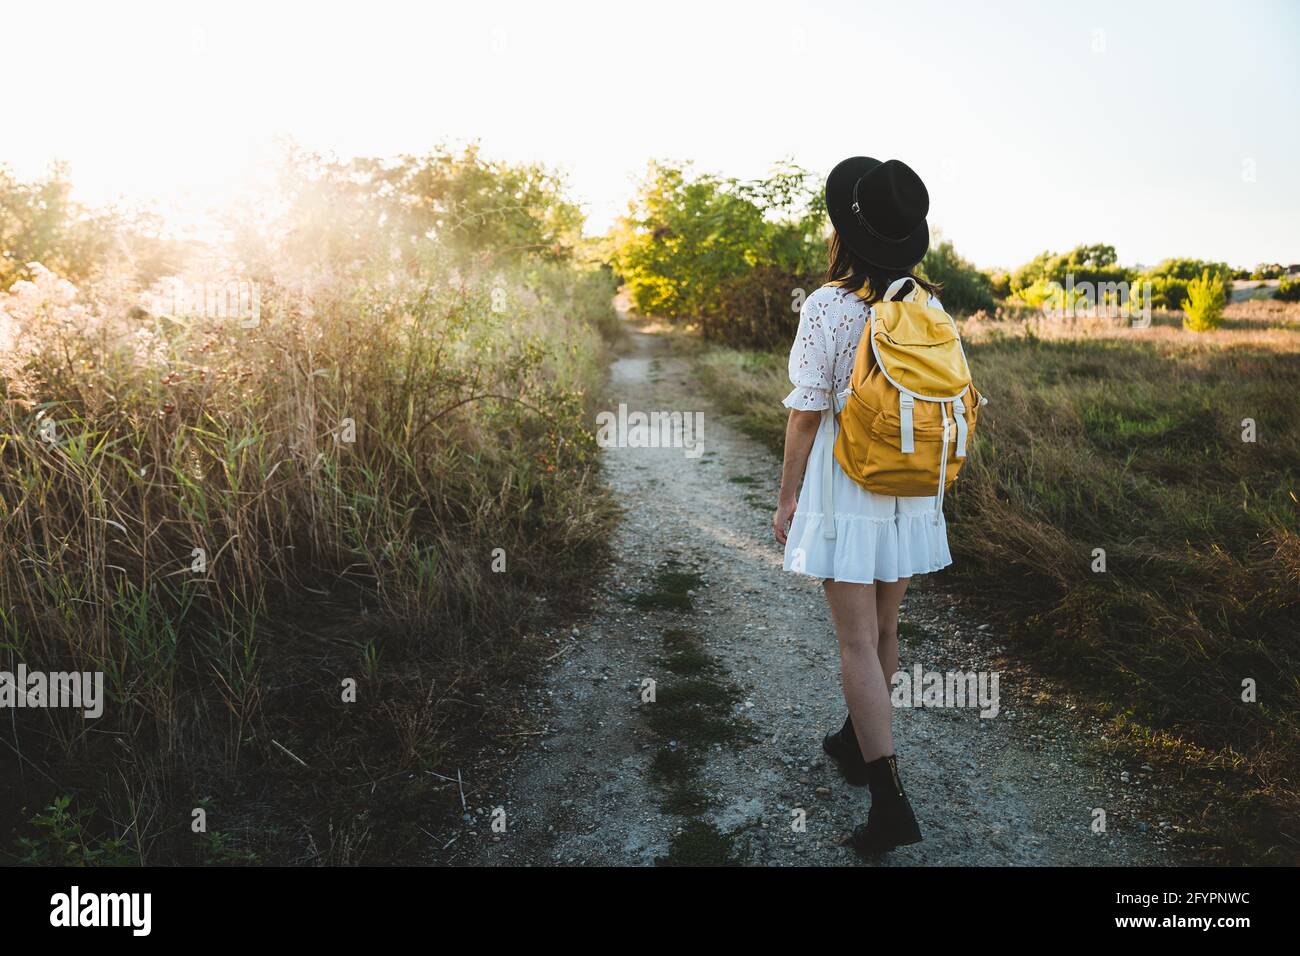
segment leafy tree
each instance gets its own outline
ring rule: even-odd
[[[481,253],[490,249],[496,258],[536,257],[552,261],[569,261],[580,241],[584,218],[579,206],[568,197],[568,185],[563,176],[539,164],[517,164],[484,160],[475,144],[458,153],[442,147],[423,157],[403,156],[394,165],[375,159],[354,162],[356,170],[369,174],[379,193],[388,196],[406,215],[406,221],[421,234],[434,235],[464,252]]]
[[[692,175],[687,164],[652,163],[627,215],[614,227],[615,264],[640,311],[673,319],[698,318],[721,311],[722,290],[730,281],[760,267],[790,275],[811,273],[824,266],[825,213],[819,182],[806,172],[786,163],[769,179],[748,182],[709,175]]]
[[[247,267],[255,276],[283,273],[287,263],[308,271],[342,268],[365,261],[388,261],[414,270],[419,259],[437,249],[437,255],[461,264],[516,265],[524,261],[569,262],[580,245],[583,217],[579,206],[568,197],[564,179],[537,165],[517,165],[484,159],[473,145],[458,154],[441,147],[425,157],[361,158],[345,162],[328,162],[313,154],[291,149],[282,160],[274,210],[259,216],[259,210],[241,210],[232,227]]]

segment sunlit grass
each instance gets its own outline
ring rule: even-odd
[[[1215,790],[1215,803],[1196,810],[1202,835],[1225,859],[1288,862],[1300,837],[1300,799],[1295,786],[1300,740],[1300,639],[1294,626],[1300,606],[1299,423],[1293,413],[1300,384],[1300,311],[1271,302],[1230,306],[1222,329],[1196,334],[1182,329],[1177,314],[1158,315],[1149,329],[1106,320],[1049,321],[1033,310],[1010,309],[964,322],[963,332],[976,381],[990,400],[970,459],[947,499],[955,578],[1011,628],[1019,649],[1087,693],[1135,745],[1159,739],[1162,753],[1173,743],[1200,783],[1183,789],[1190,803]],[[789,389],[783,353],[757,354],[715,349],[704,360],[706,379],[745,429],[779,449],[786,415],[778,403]],[[1258,686],[1258,701],[1243,701],[1243,680]],[[1105,573],[1093,572],[1098,548],[1105,550]],[[1256,441],[1243,441],[1247,418],[1254,422]]]
[[[6,750],[0,814],[17,824],[67,794],[86,834],[121,835],[141,862],[209,862],[210,843],[190,839],[189,809],[214,796],[216,818],[245,831],[238,847],[270,860],[384,861],[410,858],[418,822],[438,812],[428,793],[432,776],[354,806],[349,801],[380,767],[434,769],[455,737],[472,729],[462,696],[490,665],[505,678],[512,647],[564,600],[581,601],[613,514],[600,481],[591,421],[602,389],[604,338],[615,331],[610,275],[564,263],[451,264],[431,244],[427,259],[407,259],[396,273],[382,256],[355,262],[305,293],[290,269],[264,276],[260,319],[153,316],[105,286],[78,291],[45,274],[3,299],[21,334],[5,357],[0,433],[0,666],[105,672],[109,703],[93,729],[68,711],[21,711],[14,718],[22,759]],[[323,845],[339,819],[392,811],[392,827],[354,843]],[[355,706],[341,703],[343,681],[360,684]]]

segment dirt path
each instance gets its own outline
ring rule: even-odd
[[[513,766],[492,789],[471,792],[466,827],[450,851],[450,862],[489,864],[635,864],[731,861],[755,865],[853,865],[860,862],[842,840],[867,811],[867,792],[847,786],[820,752],[820,737],[843,720],[836,641],[817,582],[785,572],[768,526],[781,466],[768,449],[730,429],[692,378],[690,358],[675,353],[670,338],[635,330],[612,371],[612,398],[632,410],[704,412],[703,455],[692,460],[681,448],[616,448],[607,450],[608,478],[626,510],[613,544],[619,559],[595,614],[563,639],[540,691],[540,733],[521,742]],[[1155,795],[1140,768],[1124,766],[1084,745],[1095,730],[1061,708],[1039,706],[1014,673],[1002,673],[999,715],[983,720],[975,709],[899,708],[895,720],[898,760],[926,840],[880,859],[878,865],[1163,864],[1187,861],[1172,829],[1149,811]],[[903,605],[902,667],[939,671],[997,670],[1000,651],[993,631],[965,618],[933,581],[920,580]],[[1106,833],[1091,833],[1096,807],[1106,810]],[[491,831],[491,809],[504,810],[504,833]],[[654,680],[655,702],[642,702],[646,678]]]

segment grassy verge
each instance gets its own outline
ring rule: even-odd
[[[950,575],[1007,626],[1020,653],[1088,698],[1109,718],[1108,745],[1166,769],[1185,820],[1210,852],[1231,863],[1291,863],[1300,858],[1300,638],[1295,627],[1300,601],[1300,542],[1296,474],[1300,464],[1300,424],[1293,413],[1300,377],[1300,315],[1231,306],[1223,331],[1195,335],[1177,327],[1177,316],[1162,316],[1148,329],[1048,322],[1030,314],[1006,321],[968,321],[963,328],[975,377],[991,398],[970,460],[948,499],[955,567]],[[712,349],[701,358],[705,380],[746,431],[779,450],[784,426],[785,355]]]
[[[0,418],[0,670],[102,672],[107,698],[103,717],[89,722],[70,710],[9,709],[0,735],[0,860],[34,863],[388,863],[426,860],[433,832],[460,813],[458,762],[500,730],[499,690],[528,671],[537,645],[527,636],[582,605],[614,513],[600,480],[591,425],[613,313],[608,275],[539,263],[479,276],[430,256],[394,273],[387,261],[304,283],[276,274],[262,281],[260,322],[208,317],[179,321],[145,312],[106,289],[74,290],[46,276],[1,298],[23,337],[5,357]]]

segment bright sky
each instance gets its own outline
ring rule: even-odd
[[[690,159],[702,170],[746,177],[762,175],[783,156],[821,173],[852,153],[905,159],[930,185],[931,223],[981,266],[1014,266],[1046,248],[1062,250],[1082,242],[1112,242],[1124,262],[1149,264],[1172,254],[1226,260],[1237,265],[1300,259],[1300,3],[1096,2],[1087,5],[997,2],[735,2],[656,0],[652,3],[460,2],[86,2],[0,0],[0,61],[10,94],[0,136],[0,161],[31,178],[57,158],[69,161],[79,195],[87,201],[148,200],[181,219],[226,196],[269,155],[279,135],[337,156],[398,154],[479,139],[488,156],[544,162],[567,171],[597,233],[622,211],[649,158]]]

